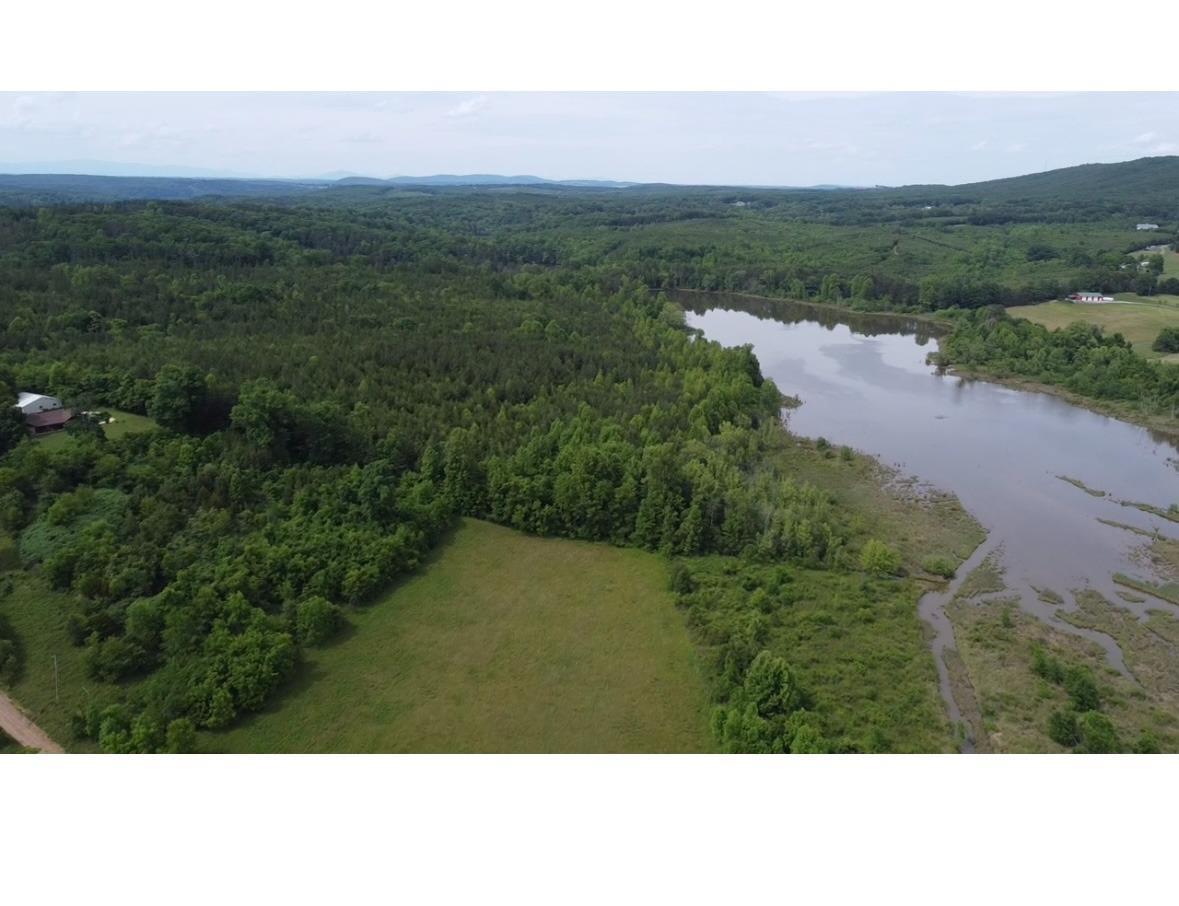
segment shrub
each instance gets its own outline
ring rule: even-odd
[[[870,574],[880,576],[896,574],[900,570],[901,561],[899,553],[889,546],[875,538],[871,538],[865,543],[861,552],[860,563],[862,569]]]
[[[742,683],[727,706],[720,706],[714,711],[712,723],[714,733],[725,752],[766,753],[818,753],[827,751],[828,745],[804,709],[806,699],[793,672],[782,658],[762,649],[752,661]]]
[[[1054,711],[1049,719],[1047,731],[1049,737],[1060,745],[1071,748],[1077,745],[1081,738],[1076,713],[1070,709]]]
[[[15,682],[19,676],[21,665],[21,653],[17,642],[4,617],[0,614],[0,683],[11,684]]]
[[[296,635],[303,644],[314,645],[323,643],[336,633],[342,624],[342,613],[339,607],[322,597],[314,596],[299,602],[296,608]]]
[[[1134,746],[1134,752],[1138,754],[1155,754],[1159,753],[1160,749],[1159,743],[1157,738],[1150,730],[1143,730]]]
[[[925,558],[922,564],[922,568],[927,572],[941,577],[947,579],[952,579],[956,573],[956,569],[953,563],[948,558],[937,556]]]
[[[1080,737],[1083,751],[1090,753],[1115,753],[1120,751],[1121,746],[1119,738],[1115,728],[1109,718],[1096,711],[1090,711],[1081,715],[1079,722]]]
[[[166,730],[164,751],[175,754],[180,753],[189,753],[195,751],[196,733],[194,724],[186,718],[179,718],[170,722]]]
[[[1064,687],[1078,711],[1096,711],[1100,706],[1100,698],[1095,681],[1089,671],[1082,667],[1075,666],[1067,668],[1064,672]]]
[[[689,594],[694,590],[695,584],[690,570],[684,562],[677,561],[672,565],[670,576],[670,588],[672,592],[678,595]]]
[[[1179,352],[1179,327],[1166,327],[1162,329],[1152,345],[1152,349],[1157,352],[1164,353],[1174,353]]]
[[[89,676],[111,683],[145,668],[147,659],[142,649],[132,641],[122,636],[114,636],[100,641],[95,633],[91,638],[85,656],[85,663]]]
[[[62,495],[47,509],[46,520],[51,526],[61,526],[69,524],[93,507],[95,495],[93,489],[89,487],[81,487],[74,491]]]
[[[1064,669],[1060,662],[1047,653],[1043,648],[1037,645],[1033,650],[1033,661],[1032,666],[1033,672],[1052,683],[1059,684],[1064,681]]]

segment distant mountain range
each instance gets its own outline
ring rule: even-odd
[[[92,201],[105,202],[142,199],[181,200],[212,196],[260,198],[279,198],[340,189],[423,189],[470,188],[563,190],[567,189],[673,191],[689,187],[604,180],[552,180],[530,175],[469,174],[465,175],[399,176],[383,179],[340,173],[310,179],[270,179],[224,176],[165,176],[45,173],[3,174],[4,165],[0,163],[0,204],[51,204]],[[809,191],[882,193],[937,203],[1061,198],[1073,202],[1117,202],[1128,203],[1179,197],[1179,157],[1169,155],[1111,164],[1089,164],[1010,178],[954,186],[926,185],[866,188],[831,184],[807,187],[713,187],[768,191]],[[96,162],[74,162],[81,165],[106,166]]]
[[[0,204],[51,204],[137,200],[183,200],[214,196],[222,197],[279,198],[338,188],[366,187],[377,188],[514,187],[551,188],[622,189],[636,184],[601,180],[550,180],[532,176],[471,175],[403,176],[384,179],[347,175],[340,178],[278,179],[235,177],[110,175],[87,173],[0,173]]]
[[[453,175],[441,174],[429,176],[398,176],[385,180],[365,179],[364,184],[416,185],[433,186],[476,186],[549,185],[580,187],[627,188],[637,183],[602,180],[552,180],[530,175],[509,176],[489,174]],[[345,185],[352,180],[341,180]]]

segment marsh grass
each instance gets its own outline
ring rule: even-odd
[[[1147,594],[1174,604],[1179,605],[1179,583],[1172,582],[1162,583],[1155,583],[1139,579],[1120,573],[1115,573],[1112,580],[1118,584]]]
[[[946,609],[955,626],[958,649],[980,709],[986,734],[993,751],[1022,753],[1067,751],[1048,737],[1047,728],[1050,714],[1069,705],[1067,691],[1037,675],[1032,668],[1032,652],[1037,645],[1063,663],[1087,668],[1097,679],[1103,711],[1115,725],[1124,749],[1129,751],[1145,731],[1155,735],[1162,751],[1175,751],[1179,743],[1179,720],[1174,715],[1174,701],[1170,693],[1141,687],[1109,668],[1103,650],[1093,642],[1055,630],[1002,598],[975,603],[957,599]],[[1090,609],[1061,615],[1078,625],[1086,625],[1113,633],[1122,645],[1132,672],[1153,675],[1143,666],[1148,657],[1153,663],[1162,652],[1142,636],[1135,645],[1126,638],[1135,617],[1126,613],[1127,623],[1118,622],[1118,608],[1090,602]]]
[[[1085,483],[1078,479],[1069,476],[1057,475],[1058,479],[1066,482],[1083,491],[1090,496],[1101,498],[1108,496],[1108,492],[1088,487]]]

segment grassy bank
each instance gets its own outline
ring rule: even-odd
[[[810,698],[807,707],[832,752],[952,752],[952,733],[937,691],[937,673],[917,612],[918,584],[908,579],[866,576],[858,573],[747,563],[714,556],[684,560],[693,588],[681,598],[690,626],[721,685],[731,664],[737,664],[762,648],[783,657]]]
[[[909,574],[933,579],[924,568],[931,560],[942,559],[958,564],[966,559],[985,538],[985,531],[955,497],[887,467],[871,456],[829,448],[824,449],[814,440],[789,436],[778,454],[788,471],[800,481],[810,482],[828,491],[841,511],[848,514],[853,541],[859,543],[870,537],[885,539],[899,550]]]
[[[825,489],[847,519],[848,550],[859,551],[868,538],[884,539],[901,554],[902,565],[896,576],[870,576],[856,569],[811,570],[794,564],[761,564],[723,557],[691,558],[684,562],[691,575],[691,589],[681,596],[686,616],[720,689],[725,686],[727,666],[763,647],[784,658],[812,698],[809,708],[827,741],[835,751],[886,752],[953,752],[955,739],[938,692],[936,667],[916,607],[922,593],[945,580],[926,571],[932,561],[960,565],[986,535],[955,499],[885,468],[873,458],[783,434],[782,447],[773,454],[793,477]]]
[[[467,519],[421,572],[351,617],[347,633],[327,648],[311,652],[298,680],[268,709],[224,734],[206,734],[202,740],[203,750],[233,752],[692,752],[710,750],[706,684],[683,621],[667,588],[667,564],[655,555],[596,544],[533,537],[484,522]]]

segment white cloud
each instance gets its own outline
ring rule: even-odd
[[[1143,133],[1142,133],[1131,140],[1131,144],[1146,144],[1151,142],[1157,137],[1157,133],[1153,131],[1148,131]]]
[[[446,111],[445,115],[454,118],[459,118],[473,115],[486,108],[489,104],[489,98],[485,95],[479,95],[463,101],[454,107]]]

